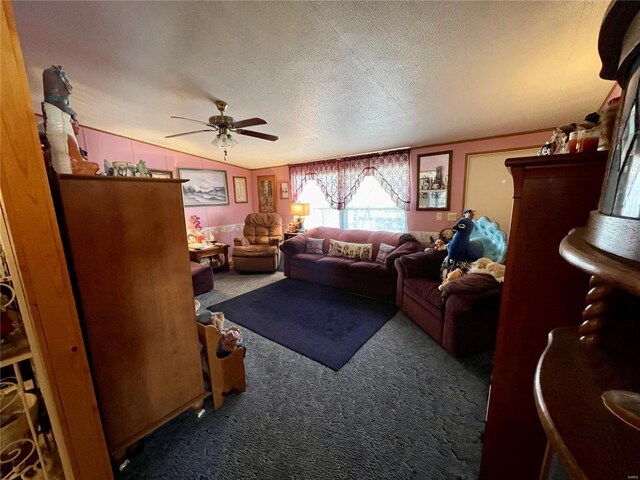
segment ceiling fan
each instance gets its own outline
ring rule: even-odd
[[[227,107],[227,103],[216,99],[215,104],[221,114],[212,116],[206,122],[179,116],[171,116],[171,118],[183,119],[205,125],[210,128],[169,135],[164,138],[170,138],[197,133],[214,131],[218,133],[212,142],[212,144],[224,150],[226,161],[227,149],[238,143],[233,137],[231,133],[253,137],[271,141],[279,140],[277,136],[249,130],[245,130],[244,127],[248,127],[267,124],[265,120],[256,117],[238,121],[236,121],[231,117],[224,114]]]

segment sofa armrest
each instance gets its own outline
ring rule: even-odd
[[[493,276],[485,274],[472,273],[451,281],[444,285],[442,292],[442,300],[446,303],[449,298],[453,296],[465,296],[466,302],[465,309],[472,310],[475,303],[476,304],[495,297],[500,297],[502,289],[501,283],[497,282]]]
[[[397,247],[386,257],[385,261],[385,265],[390,271],[395,272],[394,268],[394,264],[397,259],[403,256],[414,253],[421,252],[422,248],[420,244],[412,241],[407,242],[403,243]]]
[[[280,250],[285,254],[285,258],[292,256],[299,253],[305,253],[306,249],[306,238],[299,235],[292,238],[285,240],[280,246]]]
[[[501,299],[502,287],[492,276],[483,274],[469,274],[445,284],[442,296],[445,303],[442,342],[443,347],[453,355],[457,357],[489,350],[495,346]]]
[[[414,253],[401,256],[395,260],[395,264],[398,274],[408,278],[427,278],[433,280],[438,280],[440,275],[440,269],[446,255],[446,251],[438,251],[434,249],[428,249],[427,251]]]
[[[396,304],[399,308],[403,308],[404,283],[407,278],[427,278],[436,281],[439,279],[440,268],[446,255],[446,251],[438,251],[434,249],[403,255],[397,258],[394,263],[397,272],[396,287]]]
[[[249,240],[245,237],[242,237],[240,238],[237,237],[233,239],[234,245],[235,246],[249,246],[250,244]]]

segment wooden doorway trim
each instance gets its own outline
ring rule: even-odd
[[[63,462],[67,478],[84,479],[96,478],[109,479],[113,477],[84,344],[47,177],[35,121],[22,53],[10,2],[2,0],[1,17],[1,122],[0,196],[29,311],[32,318],[38,354],[48,388],[52,421]]]

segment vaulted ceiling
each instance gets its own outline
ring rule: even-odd
[[[32,92],[34,108],[39,113],[42,99],[41,70],[52,64],[61,64],[75,87],[70,99],[81,124],[213,159],[222,159],[222,152],[211,144],[215,133],[207,132],[166,140],[165,135],[199,129],[197,124],[170,118],[171,114],[204,120],[218,112],[209,98],[224,99],[229,105],[227,113],[237,120],[258,115],[269,123],[252,129],[280,136],[276,143],[237,135],[238,144],[229,153],[229,162],[249,169],[406,146],[416,146],[545,128],[579,119],[598,108],[613,84],[598,78],[597,34],[608,2],[265,2],[14,2],[14,9]]]

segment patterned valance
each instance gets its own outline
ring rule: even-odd
[[[400,150],[298,164],[290,165],[290,175],[292,198],[295,202],[308,180],[315,180],[332,208],[342,211],[352,199],[364,177],[370,175],[377,179],[399,208],[409,211],[410,201],[410,168],[409,149]]]

